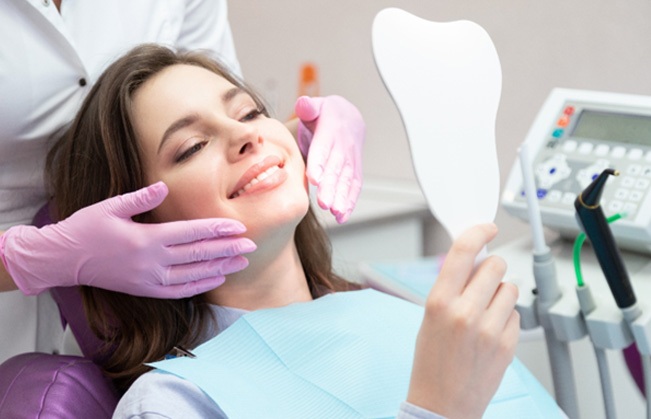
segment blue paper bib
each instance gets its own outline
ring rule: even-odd
[[[400,299],[372,290],[334,293],[311,302],[248,313],[219,335],[193,350],[197,358],[177,358],[150,364],[158,369],[175,374],[196,384],[217,403],[230,418],[391,418],[397,414],[400,403],[406,399],[412,366],[416,338],[423,316],[423,308]],[[555,401],[519,361],[515,360],[510,366],[484,417],[489,418],[552,418],[562,416]]]

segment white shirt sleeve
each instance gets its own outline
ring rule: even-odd
[[[228,418],[217,404],[196,385],[175,375],[158,371],[153,371],[140,376],[122,398],[119,402],[113,415],[113,419],[158,418],[177,418],[192,419],[215,418]]]
[[[232,71],[241,76],[241,69],[236,56],[232,33],[228,19],[228,10],[226,0],[186,0],[184,19],[180,33],[175,46],[180,49],[194,50],[199,49],[209,50],[216,53],[216,58],[225,63]]]
[[[401,403],[401,404],[397,419],[447,419],[444,417],[439,415],[405,401]]]

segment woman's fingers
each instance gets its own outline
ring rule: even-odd
[[[446,256],[446,259],[438,278],[430,294],[437,293],[442,298],[453,298],[462,294],[467,285],[475,266],[475,261],[477,256],[485,245],[491,241],[497,234],[497,227],[493,224],[481,224],[467,230],[463,233],[455,240]]]

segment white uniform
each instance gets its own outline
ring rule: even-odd
[[[205,49],[216,51],[221,59],[236,72],[240,71],[227,18],[226,0],[117,0],[100,1],[62,0],[60,14],[51,0],[0,0],[0,23],[4,36],[0,46],[0,231],[15,225],[28,223],[46,200],[43,177],[44,160],[50,143],[73,118],[87,92],[107,65],[135,45],[146,42],[154,42],[182,49]],[[0,362],[14,354],[35,350],[50,351],[58,345],[56,334],[38,339],[36,329],[38,308],[40,303],[42,318],[50,320],[51,324],[38,327],[46,331],[57,325],[58,317],[44,312],[49,297],[25,297],[18,291],[0,294]]]

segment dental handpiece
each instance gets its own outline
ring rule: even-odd
[[[637,301],[626,269],[612,233],[600,204],[603,189],[610,175],[616,176],[620,173],[612,169],[605,169],[593,182],[581,192],[574,203],[577,219],[582,229],[591,243],[598,261],[617,305],[621,309],[632,307]]]

